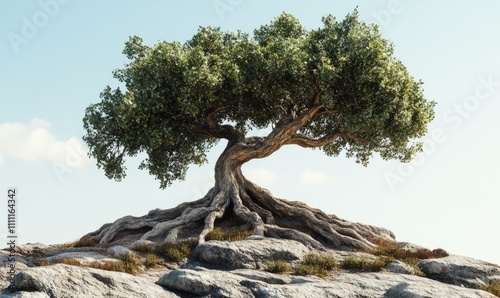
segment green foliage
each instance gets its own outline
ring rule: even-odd
[[[377,272],[385,268],[387,264],[394,260],[390,258],[384,257],[380,257],[376,259],[371,259],[364,257],[359,257],[349,256],[342,260],[340,267],[344,269]]]
[[[337,267],[336,260],[331,256],[321,254],[313,253],[308,253],[304,258],[302,262],[295,267],[295,273],[301,275],[315,275],[323,278],[327,276],[330,271]]]
[[[426,134],[427,124],[434,118],[433,103],[425,100],[421,82],[415,81],[403,64],[393,54],[393,46],[381,36],[377,26],[362,23],[356,10],[339,22],[332,16],[324,17],[322,28],[306,30],[293,15],[284,13],[269,24],[256,29],[252,35],[239,32],[222,32],[219,28],[203,27],[186,43],[172,42],[160,42],[153,46],[145,45],[140,37],[131,37],[125,45],[124,53],[130,61],[123,69],[115,71],[114,77],[125,85],[125,91],[107,86],[101,94],[101,102],[88,106],[83,120],[86,133],[84,139],[99,168],[103,168],[108,178],[119,180],[125,177],[126,168],[124,164],[126,157],[146,153],[147,157],[140,166],[158,179],[163,189],[175,180],[184,178],[189,164],[199,165],[206,162],[206,153],[220,138],[228,138],[228,133],[244,135],[251,129],[268,127],[279,128],[281,124],[311,109],[312,105],[320,105],[321,109],[295,132],[311,140],[336,135],[328,144],[319,146],[328,156],[336,156],[343,152],[365,165],[375,151],[385,159],[398,159],[407,163],[422,146],[413,140]]]
[[[286,262],[282,260],[275,260],[277,261],[268,262],[264,268],[265,271],[273,273],[283,273],[292,271],[292,266]]]
[[[206,235],[205,240],[207,241],[211,240],[226,241],[241,241],[254,234],[252,230],[236,231],[223,231],[219,228],[215,228]]]

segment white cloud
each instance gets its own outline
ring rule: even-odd
[[[244,171],[244,175],[251,181],[259,185],[264,187],[268,187],[272,186],[279,180],[279,176],[276,174],[268,170],[261,168],[249,168]]]
[[[305,172],[300,175],[300,183],[302,184],[311,185],[315,185],[324,184],[329,182],[332,181],[332,177],[325,173],[320,171],[316,171],[306,170]]]
[[[0,124],[0,165],[6,158],[13,158],[30,162],[44,160],[60,164],[70,168],[79,169],[84,167],[90,162],[86,152],[81,143],[75,136],[65,141],[58,140],[49,130],[51,126],[49,122],[41,119],[33,119],[29,124],[15,123],[6,123]]]

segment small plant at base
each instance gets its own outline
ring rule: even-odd
[[[55,261],[55,263],[59,263],[73,266],[77,266],[81,267],[83,266],[81,262],[74,258],[65,258]]]
[[[178,262],[185,258],[187,258],[196,245],[196,242],[192,241],[182,241],[184,242],[170,243],[168,242],[155,245],[152,251],[157,255],[164,258],[168,262]]]
[[[500,297],[500,282],[494,282],[486,285],[482,285],[481,284],[480,289],[488,292],[492,294]]]
[[[87,236],[88,237],[83,237],[78,240],[73,242],[65,243],[57,245],[57,248],[61,249],[77,247],[93,247],[97,245],[97,244],[92,238]]]
[[[124,272],[126,272],[123,261],[110,261],[102,262],[94,261],[88,265],[88,267],[98,269],[109,271]]]
[[[139,262],[135,255],[132,253],[128,253],[121,255],[119,258],[122,263],[125,272],[132,274],[138,273],[139,269]]]
[[[251,230],[237,231],[223,231],[219,228],[215,228],[206,235],[205,238],[206,241],[214,240],[223,241],[238,241],[243,240],[255,233]]]
[[[356,257],[350,256],[346,258],[341,262],[341,268],[345,269],[356,270],[361,270],[366,271],[377,272],[383,269],[390,262],[395,259],[384,257],[380,257],[376,259],[369,259],[365,257]]]
[[[43,266],[48,266],[53,265],[53,263],[45,260],[36,259],[31,262],[36,266],[42,267]]]
[[[396,259],[401,260],[408,258],[427,259],[440,258],[444,257],[449,255],[443,249],[439,249],[431,250],[424,248],[419,248],[415,250],[410,250],[402,248],[401,245],[396,242],[383,239],[377,239],[372,242],[377,245],[377,248],[370,250],[362,250],[365,252],[378,256],[383,256],[392,257]]]
[[[282,273],[292,271],[292,266],[282,260],[277,260],[267,263],[263,270],[269,272],[274,273]]]
[[[162,263],[162,260],[160,258],[153,254],[148,254],[145,259],[143,263],[146,267],[151,268],[158,266]]]
[[[323,278],[327,276],[329,271],[337,267],[336,260],[332,256],[324,255],[314,253],[310,253],[305,256],[303,261],[298,265],[297,265],[295,269],[295,273],[301,275],[315,275]]]

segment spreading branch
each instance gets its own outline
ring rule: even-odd
[[[315,148],[324,146],[332,142],[342,135],[340,132],[336,131],[332,133],[324,136],[320,138],[311,138],[303,135],[297,134],[293,135],[285,144],[293,144],[306,148]]]

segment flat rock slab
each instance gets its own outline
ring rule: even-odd
[[[424,260],[420,262],[420,267],[427,277],[432,278],[447,283],[457,285],[463,285],[467,287],[479,288],[479,286],[493,282],[500,282],[500,267],[476,259],[465,257],[452,255],[444,258]]]
[[[157,283],[171,290],[184,293],[188,296],[219,297],[300,297],[309,298],[326,297],[339,298],[358,297],[411,298],[441,298],[445,297],[462,298],[494,298],[495,296],[487,292],[445,284],[430,279],[409,275],[401,275],[390,273],[344,273],[337,276],[331,281],[312,278],[297,277],[288,284],[269,284],[260,278],[254,279],[250,276],[231,271],[179,269],[171,272],[162,277]]]
[[[195,250],[195,254],[200,261],[216,266],[232,269],[257,269],[261,268],[271,261],[280,260],[291,262],[299,260],[311,251],[305,246],[297,241],[281,239],[266,238],[258,236],[252,236],[242,241],[229,242],[225,241],[209,241],[197,246]]]
[[[30,268],[16,275],[15,279],[16,289],[19,292],[39,292],[40,296],[7,296],[10,294],[5,291],[0,293],[0,297],[48,297],[43,295],[45,294],[53,298],[109,297],[123,298],[136,297],[150,298],[157,297],[177,297],[179,296],[157,285],[147,278],[124,273],[107,271],[90,268],[85,268],[60,264],[51,266]]]

